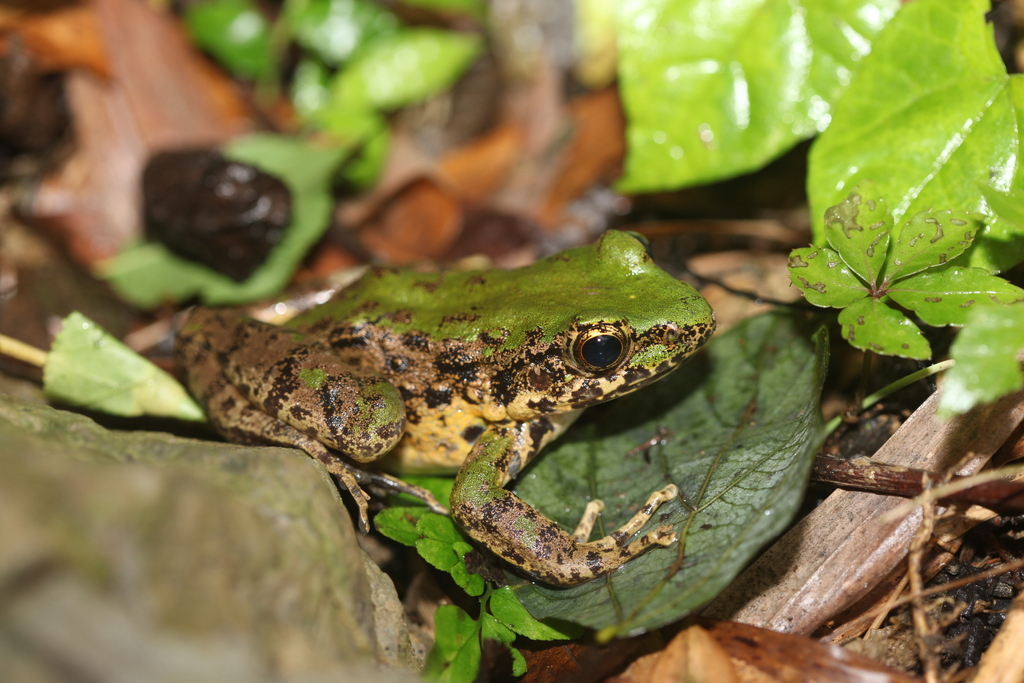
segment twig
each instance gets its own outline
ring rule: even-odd
[[[0,353],[32,365],[42,368],[45,364],[48,356],[47,352],[15,339],[8,337],[4,335],[0,335]]]

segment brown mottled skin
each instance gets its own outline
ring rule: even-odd
[[[640,388],[673,370],[711,336],[715,320],[706,302],[688,285],[678,282],[654,265],[641,242],[627,233],[609,232],[595,245],[560,253],[522,269],[429,274],[383,269],[373,271],[323,305],[280,327],[254,321],[230,310],[194,309],[179,331],[178,355],[192,390],[205,406],[214,425],[233,442],[290,444],[306,450],[337,474],[361,507],[361,525],[366,529],[366,495],[359,484],[375,484],[420,495],[437,510],[444,510],[428,493],[388,476],[357,466],[376,460],[381,468],[399,472],[458,471],[450,503],[453,517],[474,540],[534,578],[555,585],[573,585],[607,573],[655,545],[669,545],[677,540],[672,526],[664,525],[630,542],[661,504],[677,495],[671,483],[651,496],[642,510],[620,530],[598,541],[586,542],[601,506],[596,500],[572,535],[504,488],[540,450],[574,421],[584,408]]]

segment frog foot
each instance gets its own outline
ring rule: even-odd
[[[652,543],[664,546],[672,545],[679,539],[672,525],[662,525],[627,546],[625,542],[642,528],[662,504],[678,496],[678,488],[672,483],[662,489],[651,494],[643,507],[627,523],[611,534],[604,538],[586,545],[609,551],[614,547],[638,548],[637,555]],[[583,515],[573,534],[573,539],[580,544],[586,543],[596,522],[598,515],[605,507],[601,500],[594,500],[588,503]]]
[[[371,483],[388,491],[408,494],[421,500],[429,506],[432,512],[443,515],[449,515],[449,509],[440,503],[429,490],[406,482],[386,474],[374,471],[365,473]]]

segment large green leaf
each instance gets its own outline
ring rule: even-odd
[[[705,182],[756,169],[800,141],[825,129],[831,120],[832,107],[877,34],[899,8],[899,0],[746,0],[740,3],[717,0],[623,0],[619,10],[619,84],[629,121],[627,136],[629,151],[620,188],[631,192],[649,192]]]
[[[978,404],[992,401],[1007,393],[1018,390],[1024,385],[1018,354],[1024,347],[1024,304],[1005,306],[989,306],[973,308],[967,317],[967,323],[952,345],[951,354],[957,364],[947,375],[943,384],[939,407],[940,415],[947,416],[966,412]]]
[[[333,202],[329,189],[331,176],[348,150],[343,146],[321,147],[297,138],[272,134],[254,134],[233,140],[223,151],[226,157],[251,164],[280,179],[290,189],[292,202],[292,220],[281,242],[273,250],[264,264],[249,278],[241,283],[196,263],[173,255],[162,245],[151,243],[139,244],[100,265],[99,272],[126,301],[143,308],[152,308],[168,301],[181,301],[197,295],[208,305],[229,305],[252,301],[274,295],[287,283],[301,259],[328,227]]]
[[[832,124],[811,149],[808,185],[812,216],[819,216],[843,199],[850,188],[864,180],[875,180],[879,194],[885,197],[894,219],[893,239],[898,237],[904,219],[934,207],[978,211],[989,216],[987,228],[978,236],[967,256],[970,265],[1001,270],[1024,259],[1024,240],[1015,239],[1022,227],[993,216],[981,188],[988,186],[1003,192],[1022,189],[1020,131],[1024,101],[1021,76],[1007,76],[984,16],[990,8],[989,0],[918,0],[905,6],[877,39],[852,84],[835,108]],[[814,221],[816,244],[825,241],[820,223]]]
[[[818,402],[827,356],[826,334],[791,316],[775,313],[753,318],[712,341],[709,348],[668,379],[598,410],[599,414],[551,450],[520,476],[515,488],[523,498],[570,530],[575,526],[588,499],[598,497],[607,504],[595,535],[610,532],[626,521],[652,491],[671,481],[679,487],[682,500],[663,505],[650,525],[674,524],[682,540],[674,547],[654,549],[607,576],[567,589],[554,589],[514,579],[513,589],[534,617],[563,619],[625,635],[678,620],[715,596],[736,576],[763,544],[786,527],[799,505],[810,465],[821,437]],[[629,459],[623,454],[653,436],[660,427],[673,431],[664,444]]]

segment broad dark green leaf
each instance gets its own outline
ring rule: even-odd
[[[890,265],[885,274],[886,281],[891,282],[926,269],[946,264],[961,254],[969,247],[982,224],[980,215],[962,211],[918,212],[902,227],[891,252]]]
[[[649,192],[706,182],[758,168],[803,139],[814,135],[829,126],[833,104],[847,85],[860,60],[872,49],[872,40],[899,8],[898,0],[757,0],[739,3],[717,0],[635,0],[619,4],[619,85],[628,118],[626,169],[619,188],[629,192]]]
[[[640,392],[591,411],[596,413],[520,476],[514,488],[522,497],[568,529],[574,528],[588,499],[599,498],[607,505],[593,537],[610,532],[626,521],[651,492],[672,481],[679,487],[681,498],[662,507],[650,525],[673,523],[683,540],[674,547],[656,548],[609,575],[569,589],[552,589],[513,578],[513,591],[535,617],[565,619],[621,636],[677,621],[712,598],[731,581],[765,543],[786,527],[800,502],[810,465],[821,438],[818,403],[827,350],[825,331],[776,312],[751,319],[712,341],[707,349],[668,378]],[[624,454],[654,436],[660,427],[673,430],[665,445],[628,459]]]
[[[176,379],[135,352],[80,313],[75,312],[66,317],[49,353],[44,368],[44,390],[49,397],[73,405],[121,416],[155,415],[195,421],[205,421],[205,414]]]
[[[917,326],[906,316],[878,299],[869,297],[852,304],[841,311],[838,318],[842,336],[853,346],[864,350],[887,355],[893,355],[923,360],[931,357],[931,347]]]
[[[1024,83],[1019,75],[1008,76],[994,44],[991,26],[984,19],[991,6],[989,0],[918,0],[905,5],[879,36],[846,93],[835,107],[832,123],[811,148],[808,186],[812,216],[818,216],[844,198],[852,186],[874,179],[894,218],[893,238],[898,237],[903,219],[938,207],[985,212],[988,225],[965,257],[969,265],[1002,270],[1024,259],[1024,240],[1017,239],[1022,227],[993,216],[980,187],[1019,191],[1024,187],[1020,133],[1024,119]],[[815,224],[815,243],[825,243],[822,228]]]
[[[1021,389],[1024,381],[1017,355],[1024,346],[1024,304],[1015,304],[1008,306],[989,306],[973,309],[968,315],[966,324],[951,346],[951,355],[956,361],[956,366],[948,372],[943,383],[939,407],[940,414],[947,416],[966,412],[977,405],[992,401],[1007,393]]]
[[[182,301],[198,295],[205,303],[212,305],[232,305],[269,297],[282,289],[307,251],[322,235],[328,226],[333,202],[329,189],[330,178],[347,151],[343,146],[324,147],[293,137],[271,134],[255,134],[233,140],[223,151],[226,157],[249,163],[278,178],[288,187],[292,196],[292,220],[281,241],[273,250],[264,264],[248,279],[241,283],[198,264],[173,255],[160,244],[148,243],[136,245],[100,265],[99,272],[125,300],[141,308],[152,308],[168,301]]]
[[[950,267],[938,270],[932,270],[899,280],[888,291],[888,295],[897,303],[905,308],[914,310],[925,323],[935,326],[951,325],[964,325],[971,310],[976,307],[1007,304],[1024,299],[1024,291],[1003,279],[979,268],[963,268]]]
[[[843,261],[869,285],[876,285],[888,252],[892,219],[884,199],[878,196],[874,183],[866,182],[860,185],[841,203],[828,209],[824,217],[825,235],[830,246],[838,252]]]
[[[836,251],[825,247],[808,247],[793,250],[789,257],[788,267],[791,280],[804,294],[809,303],[817,306],[841,308],[867,296],[868,288],[853,272]]]
[[[243,77],[258,79],[270,73],[273,59],[270,44],[270,32],[267,20],[252,0],[210,0],[205,2],[190,3],[186,7],[184,15],[185,22],[195,42],[234,73]]]

